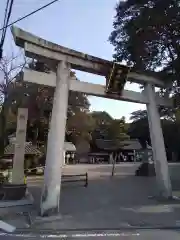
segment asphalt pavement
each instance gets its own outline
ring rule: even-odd
[[[103,239],[111,240],[115,239],[126,240],[124,239],[133,240],[145,240],[143,239],[150,240],[150,239],[157,240],[161,239],[167,240],[171,239],[175,240],[179,240],[180,238],[180,234],[179,230],[160,230],[156,229],[146,230],[142,230],[136,229],[138,230],[130,230],[106,231],[100,232],[102,231],[95,232],[97,231],[85,232],[78,232],[54,233],[40,233],[42,234],[36,233],[16,233],[12,234],[0,233],[0,239],[6,240],[27,240],[29,239],[36,240],[48,238],[53,239],[75,239],[79,240],[90,239],[98,240]]]
[[[62,186],[60,200],[60,219],[55,221],[40,222],[36,223],[36,211],[32,212],[32,219],[33,223],[28,230],[11,234],[0,234],[0,239],[38,239],[43,238],[66,239],[112,239],[116,238],[121,239],[158,239],[162,237],[165,239],[180,239],[179,233],[180,219],[180,206],[179,202],[159,202],[148,197],[155,194],[156,190],[156,182],[154,177],[135,177],[134,172],[138,165],[123,164],[116,166],[115,172],[115,176],[111,178],[111,165],[75,165],[65,167],[63,171],[67,174],[75,174],[88,172],[89,178],[89,184],[86,189],[81,183],[68,184]],[[43,177],[30,177],[28,180],[29,191],[33,194],[35,200],[34,209],[38,209],[43,181]],[[21,217],[12,219],[12,216],[5,220],[18,228],[23,228]],[[140,227],[143,228],[151,227],[151,230],[132,230]],[[162,227],[167,230],[157,230]],[[126,231],[120,230],[126,228]],[[173,230],[169,229],[171,226]]]

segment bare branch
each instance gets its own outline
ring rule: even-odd
[[[4,79],[3,83],[7,88],[9,84],[15,80],[20,72],[22,72],[22,71],[26,64],[26,60],[24,56],[21,51],[21,54],[16,55],[16,57],[13,52],[11,58],[4,57],[0,63],[0,70],[3,74],[3,79]],[[20,64],[18,61],[18,60],[21,56],[22,55],[23,56],[23,60],[22,59]]]
[[[9,93],[10,88],[9,88],[12,83],[13,85],[14,80],[16,80],[18,76],[19,75],[20,75],[24,68],[26,64],[26,60],[24,56],[22,59],[21,55],[23,54],[14,55],[13,52],[10,58],[6,57],[3,57],[0,62],[0,75],[1,79],[0,86],[0,106],[3,106],[4,104],[5,99]]]
[[[20,73],[23,72],[24,66],[25,68],[26,63],[24,63],[20,65],[17,67],[21,69],[15,74],[17,75],[14,75],[11,79],[11,81],[10,79],[8,84],[12,83],[13,79],[14,81]]]

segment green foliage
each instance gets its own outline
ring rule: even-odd
[[[9,86],[11,86],[8,90],[8,95],[7,99],[12,113],[15,117],[17,114],[18,107],[24,107],[28,108],[28,125],[27,140],[36,143],[37,141],[46,142],[48,133],[49,126],[49,122],[51,114],[53,102],[54,88],[45,86],[22,82],[22,81],[18,79]],[[82,93],[72,92],[70,91],[69,95],[68,116],[68,122],[76,121],[75,125],[81,123],[82,117],[86,116],[90,105],[86,95]],[[31,61],[28,66],[32,69],[37,71],[48,72],[51,70],[43,63],[35,61]],[[75,134],[73,133],[73,138],[69,139],[75,141],[75,135],[81,136],[82,137],[87,138],[88,132],[88,127],[87,129],[87,133],[85,133],[86,129],[85,130],[82,126],[81,129],[76,129],[78,132]],[[69,128],[67,123],[67,132],[72,132]],[[73,71],[71,74],[74,75]],[[72,123],[69,127],[71,128]],[[84,121],[88,121],[87,119]],[[16,116],[15,119],[16,122]]]
[[[151,144],[150,140],[149,127],[147,115],[147,111],[145,110],[137,110],[139,111],[132,112],[131,115],[130,120],[133,120],[131,124],[129,126],[128,133],[132,139],[138,139],[141,144],[143,148],[146,147],[146,143]]]
[[[179,39],[180,35],[180,4],[179,0],[158,0],[142,1],[128,0],[126,1],[119,1],[116,7],[116,14],[114,19],[113,28],[114,28],[109,39],[112,44],[115,48],[115,52],[114,57],[116,61],[125,61],[136,70],[144,71],[145,70],[153,70],[160,71],[159,76],[165,81],[171,83],[170,88],[165,91],[174,95],[175,95],[175,101],[176,107],[180,106],[180,98],[179,94],[180,78],[179,64],[180,60],[180,43]]]
[[[104,112],[94,112],[93,111],[92,116],[95,122],[95,127],[93,132],[92,135],[93,140],[98,139],[114,140],[120,142],[129,138],[129,137],[127,134],[127,126],[125,122],[125,118],[124,117],[120,119],[113,119],[108,113]]]
[[[127,124],[126,126],[125,122],[123,118],[121,119],[114,119],[111,123],[108,130],[109,139],[113,139],[118,142],[121,142],[130,138],[129,137],[127,134]]]
[[[138,1],[128,0],[126,1],[121,1],[117,4],[116,9],[116,14],[113,26],[114,26],[114,30],[111,34],[110,39],[111,43],[115,46],[115,58],[119,60],[126,60],[134,64],[139,68],[145,69],[146,67],[154,69],[157,65],[162,66],[163,63],[167,64],[171,59],[171,54],[173,54],[177,51],[176,47],[178,46],[177,40],[179,39],[179,15],[180,5],[178,0],[173,1],[171,0],[164,1],[162,0],[157,1],[153,0],[149,1]]]
[[[172,159],[172,154],[175,152],[176,156],[180,155],[180,144],[179,146],[180,140],[180,113],[177,109],[176,113],[168,115],[170,113],[162,112],[161,113],[162,117],[161,122],[164,138],[165,145],[168,158],[168,160]],[[148,121],[147,116],[147,112],[144,110],[141,110],[134,112],[131,114],[131,118],[132,122],[129,126],[128,134],[129,134],[131,138],[137,138],[140,142],[143,147],[147,146],[146,145],[146,142],[151,145],[149,129]]]
[[[179,152],[179,130],[180,122],[179,124],[180,90],[180,72],[179,68],[180,56],[180,0],[158,0],[142,1],[128,0],[126,1],[119,1],[116,7],[116,13],[113,25],[113,30],[109,38],[111,43],[115,49],[114,59],[120,62],[124,60],[135,70],[144,71],[144,70],[159,71],[159,75],[164,81],[169,83],[169,88],[160,92],[161,96],[165,93],[171,94],[173,97],[175,109],[161,108],[159,109],[165,141],[166,148],[168,152]],[[130,136],[134,138],[138,138],[143,145],[146,141],[150,143],[149,129],[147,115],[146,111],[139,111],[132,113],[131,120],[134,121],[130,124],[129,131]]]
[[[130,120],[136,121],[147,118],[147,111],[145,110],[137,110],[139,111],[135,111],[131,113]]]
[[[76,111],[72,116],[67,119],[67,128],[70,136],[70,140],[75,144],[79,138],[83,139],[89,142],[91,139],[91,132],[94,130],[95,126],[95,122],[91,115],[87,112],[81,111]]]

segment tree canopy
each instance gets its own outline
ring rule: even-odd
[[[2,78],[0,82],[0,96],[1,100],[0,125],[0,136],[2,151],[3,152],[4,147],[7,143],[6,139],[8,135],[16,131],[16,121],[17,111],[19,107],[23,107],[28,108],[28,121],[27,136],[27,140],[35,143],[38,141],[46,141],[49,127],[49,121],[52,109],[54,90],[54,88],[45,86],[41,86],[36,84],[28,83],[22,81],[22,76],[23,68],[25,65],[33,70],[45,72],[49,72],[50,70],[46,64],[37,61],[31,60],[28,64],[24,61],[21,65],[17,65],[17,63],[14,63],[14,59],[18,59],[12,56],[9,60],[4,57],[1,62],[0,67],[0,74]],[[74,115],[76,115],[76,121],[80,123],[80,118],[88,112],[90,104],[86,95],[82,93],[73,92],[69,91],[68,117],[68,121],[72,117],[75,121]],[[67,136],[69,131],[67,123],[67,125]],[[87,129],[83,129],[84,133]],[[72,71],[71,73],[73,76],[74,74]],[[15,71],[14,75],[12,73]]]
[[[176,156],[176,162],[180,156],[180,144],[179,146],[180,140],[180,125],[179,110],[176,115],[172,118],[164,115],[161,119],[161,123],[164,137],[164,141],[167,155],[168,156],[168,160],[172,160],[172,155]],[[129,125],[128,134],[129,134],[131,138],[135,138],[139,140],[142,146],[142,147],[146,147],[146,141],[150,146],[151,144],[150,135],[147,114],[146,110],[140,110],[131,113],[131,118],[132,122]]]
[[[92,112],[92,114],[91,114],[94,120],[95,127],[93,132],[92,133],[92,138],[95,139],[116,140],[115,141],[121,142],[129,138],[129,137],[127,134],[127,126],[125,122],[125,118],[123,117],[120,119],[113,119],[107,112],[103,111],[104,112]]]
[[[115,48],[115,52],[114,57],[116,61],[125,61],[136,69],[144,71],[145,70],[153,70],[160,71],[164,81],[171,80],[172,84],[170,91],[174,93],[179,93],[180,79],[180,73],[179,69],[180,55],[180,2],[179,0],[157,0],[142,1],[129,0],[125,1],[119,1],[116,7],[116,14],[114,19],[113,28],[114,28],[109,39]]]
[[[116,6],[116,12],[113,24],[113,30],[110,35],[109,40],[114,47],[114,59],[119,62],[124,61],[134,69],[141,71],[156,71],[164,81],[169,83],[169,88],[161,92],[163,96],[166,91],[174,100],[174,109],[161,108],[159,109],[165,141],[166,149],[171,152],[174,151],[178,152],[179,142],[179,126],[180,90],[180,72],[179,68],[180,58],[180,0],[147,0],[127,0],[125,1],[119,1]],[[146,111],[139,111],[132,113],[131,120],[134,120],[130,125],[129,133],[131,137],[136,137],[144,144],[145,141],[150,142],[148,123],[147,115]]]

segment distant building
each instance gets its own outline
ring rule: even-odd
[[[97,139],[95,142],[96,144],[96,148],[92,150],[90,156],[94,155],[92,154],[98,155],[99,153],[102,157],[104,154],[105,158],[105,161],[108,161],[109,155],[111,153],[118,154],[118,158],[117,161],[141,161],[143,152],[144,150],[141,145],[138,139],[131,139],[120,142],[119,142],[112,140]],[[150,155],[152,155],[151,152],[151,147],[149,146],[146,147],[149,149]]]
[[[26,142],[25,145],[25,168],[31,168],[35,167],[39,165],[44,165],[45,163],[45,149],[39,148],[39,147],[34,145],[30,142]],[[9,145],[6,146],[4,153],[3,159],[6,159],[8,163],[12,162],[13,157],[15,148],[16,138],[16,133],[14,133],[8,136],[9,141]],[[64,153],[65,153],[63,165],[69,163],[73,161],[76,150],[76,148],[74,144],[70,142],[65,142],[64,145]]]

